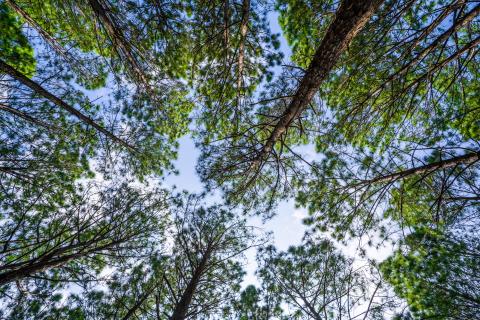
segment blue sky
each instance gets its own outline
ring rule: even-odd
[[[301,209],[295,209],[293,201],[283,201],[277,209],[277,215],[266,223],[262,223],[261,218],[249,218],[248,224],[258,227],[267,232],[273,232],[273,240],[276,247],[281,250],[286,250],[289,246],[299,244],[304,233],[305,228],[300,220],[305,215],[305,211]],[[203,191],[203,186],[195,170],[195,166],[199,156],[199,151],[195,147],[191,138],[187,136],[180,140],[179,158],[175,162],[176,167],[179,171],[179,175],[166,177],[165,183],[169,186],[175,186],[180,190],[186,190],[193,193]],[[244,283],[245,285],[257,283],[254,275],[256,267],[255,256],[256,250],[249,250],[246,255],[247,260],[245,268],[247,273]],[[217,200],[218,196],[211,198]]]

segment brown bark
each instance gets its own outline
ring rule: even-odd
[[[389,82],[393,80],[397,77],[403,74],[416,65],[421,61],[430,53],[448,39],[453,33],[473,20],[477,16],[480,14],[480,5],[476,5],[473,9],[460,19],[457,21],[447,30],[438,37],[428,46],[423,50],[413,59],[409,63],[393,74],[388,78],[384,85]]]
[[[103,5],[102,0],[88,0],[89,3],[92,9],[102,24],[109,36],[118,53],[123,56],[127,59],[130,66],[133,70],[135,74],[142,83],[147,84],[146,78],[142,69],[139,65],[136,58],[133,55],[133,48],[122,33],[120,28],[117,24],[114,19],[111,18],[109,13],[110,9]]]
[[[211,249],[212,248],[208,248],[198,266],[195,269],[194,273],[182,295],[179,301],[176,305],[173,313],[169,320],[184,320],[187,315],[189,307],[192,301],[199,282],[206,267],[208,261],[210,257]]]
[[[24,278],[37,273],[45,271],[49,269],[63,265],[71,261],[87,254],[88,252],[83,253],[79,253],[62,256],[51,260],[41,260],[37,262],[15,270],[13,270],[0,274],[0,286],[4,285],[4,284]]]
[[[74,257],[70,257],[70,260],[67,256],[62,259],[58,259],[54,261],[50,261],[45,263],[37,263],[22,269],[5,273],[0,275],[0,286],[10,282],[24,278],[32,274],[38,273],[53,267],[61,265],[69,261],[74,259]]]
[[[249,14],[250,10],[250,0],[243,0],[242,7],[242,18],[240,28],[240,42],[239,46],[238,67],[238,73],[237,90],[239,90],[239,96],[242,89],[243,85],[244,60],[245,52],[245,45],[246,37],[248,29]]]
[[[97,252],[109,249],[120,243],[124,242],[127,238],[120,240],[113,240],[106,244],[96,247],[88,248],[89,245],[93,245],[99,239],[93,239],[80,245],[80,244],[66,246],[55,250],[54,251],[29,261],[18,264],[5,266],[0,266],[0,270],[8,268],[11,270],[1,273],[0,274],[0,286],[10,282],[18,280],[47,270],[52,268],[61,266],[71,261],[88,255]],[[72,249],[77,249],[77,252],[63,255],[62,254]]]
[[[85,115],[81,112],[68,104],[64,101],[51,93],[36,82],[30,79],[20,72],[8,64],[1,60],[0,61],[0,72],[4,72],[13,78],[31,89],[36,93],[42,96],[50,101],[62,109],[68,112],[73,115],[86,124],[91,126],[112,140],[126,147],[131,150],[135,151],[135,148],[114,134],[95,122],[93,119]]]
[[[436,170],[450,168],[459,165],[464,164],[471,164],[476,162],[480,160],[480,152],[476,152],[472,153],[468,153],[464,155],[455,157],[448,159],[435,162],[425,165],[405,170],[400,171],[386,175],[379,176],[375,178],[369,180],[363,181],[351,187],[356,187],[360,186],[369,185],[376,183],[382,183],[395,181],[412,175],[427,174],[431,172]]]
[[[330,25],[307,70],[298,87],[294,97],[284,113],[279,119],[270,135],[252,164],[252,168],[258,168],[272,150],[275,144],[285,132],[295,119],[297,119],[306,108],[313,98],[322,83],[333,68],[341,54],[343,53],[352,40],[365,25],[383,1],[384,0],[344,0],[340,5],[333,21]]]

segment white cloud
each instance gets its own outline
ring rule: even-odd
[[[302,208],[303,209],[295,209],[292,215],[293,215],[293,217],[299,220],[302,220],[308,216],[307,212],[306,210]]]

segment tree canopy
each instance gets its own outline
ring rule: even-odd
[[[475,319],[480,317],[479,249],[480,175],[480,3],[474,0],[117,0],[0,0],[0,306],[0,317],[7,319],[368,319]],[[308,210],[303,241],[283,251],[275,247],[269,234],[250,225],[256,215],[266,221],[279,213],[276,206],[287,199]],[[205,187],[202,194],[183,193],[164,183],[165,178],[176,176],[179,140],[192,139],[201,156],[190,160]],[[246,252],[257,251],[256,283],[244,283]],[[387,252],[386,259],[371,257],[371,250]]]

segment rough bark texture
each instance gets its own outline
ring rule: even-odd
[[[307,70],[292,100],[286,110],[278,121],[266,142],[260,151],[258,157],[254,160],[253,167],[258,167],[262,161],[266,158],[273,148],[275,144],[295,119],[305,110],[322,83],[326,78],[336,63],[338,59],[353,39],[368,21],[383,1],[384,0],[344,0],[340,5],[333,21],[330,25]]]
[[[187,315],[189,307],[191,303],[199,282],[200,281],[210,256],[211,249],[208,249],[204,255],[197,268],[196,267],[193,275],[182,295],[177,305],[176,305],[173,313],[169,320],[184,320]]]
[[[27,77],[8,64],[1,60],[0,61],[0,72],[7,74],[24,85],[28,87],[38,94],[42,96],[50,101],[62,109],[68,112],[76,117],[86,124],[90,125],[95,129],[103,134],[107,137],[116,142],[130,149],[131,150],[135,150],[135,148],[109,131],[104,128],[100,125],[96,123],[93,119],[85,115],[81,112],[68,104],[61,99],[57,97],[41,86],[41,85]]]

